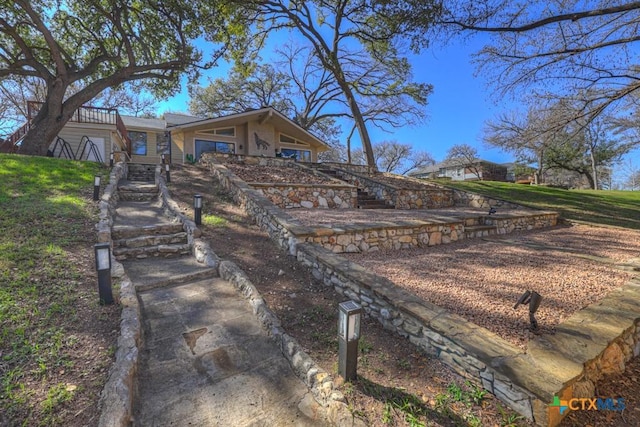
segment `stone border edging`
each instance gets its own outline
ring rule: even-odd
[[[120,279],[119,301],[122,306],[120,325],[120,335],[117,341],[117,349],[114,362],[110,368],[107,381],[103,388],[98,405],[100,415],[98,427],[122,427],[129,426],[131,422],[135,387],[134,383],[138,365],[139,347],[141,335],[140,308],[135,289],[131,281],[126,274],[122,265],[112,256],[112,276]],[[109,183],[105,189],[99,204],[100,209],[99,222],[96,226],[98,237],[98,242],[111,242],[111,226],[113,222],[113,216],[119,197],[117,191],[118,182],[127,174],[127,165],[123,162],[118,162],[111,171]]]
[[[272,340],[276,343],[296,374],[305,384],[309,388],[315,399],[320,405],[327,409],[327,417],[329,421],[338,426],[361,425],[348,409],[344,395],[335,389],[334,382],[330,375],[324,370],[304,351],[295,338],[286,333],[277,317],[269,308],[257,289],[252,283],[246,274],[234,263],[230,261],[220,261],[219,272],[221,278],[233,284],[238,292],[242,294],[252,307],[254,313]]]

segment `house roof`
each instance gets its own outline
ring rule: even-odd
[[[198,117],[180,113],[165,113],[162,118],[167,122],[167,126],[171,126],[184,124],[202,120],[205,118],[201,117]]]
[[[468,163],[464,161],[456,159],[446,160],[437,164],[430,166],[423,167],[409,173],[408,176],[417,176],[424,175],[437,172],[442,169],[455,168],[459,168],[464,166]],[[507,167],[506,165],[496,163],[478,158],[477,157],[473,163],[480,163],[484,164],[497,165]]]
[[[161,119],[136,117],[132,116],[120,115],[127,129],[132,128],[140,128],[150,130],[163,131],[166,129],[166,125],[165,121]]]
[[[276,128],[287,135],[300,140],[306,141],[317,147],[319,151],[325,151],[330,148],[321,140],[314,135],[279,112],[271,107],[264,108],[237,113],[219,117],[202,119],[169,126],[169,130],[205,130],[214,127],[236,126],[250,121],[267,122],[273,123]]]

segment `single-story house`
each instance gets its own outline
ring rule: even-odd
[[[409,173],[408,175],[418,178],[434,179],[441,178],[457,181],[489,180],[494,181],[507,181],[507,166],[480,159],[476,159],[473,163],[463,162],[456,160],[448,160],[434,165],[421,168]]]
[[[119,114],[117,110],[85,106],[79,109],[61,131],[49,148],[50,156],[109,162],[109,155],[113,152],[118,159],[123,156],[135,163],[159,164],[163,155],[175,164],[198,159],[203,152],[231,153],[241,155],[274,157],[279,156],[292,158],[306,162],[316,162],[319,153],[330,149],[324,142],[273,108],[269,107],[213,118],[202,118],[181,114],[167,113],[161,119],[133,117]],[[31,111],[37,112],[38,103],[33,102]]]

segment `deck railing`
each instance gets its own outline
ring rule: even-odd
[[[117,109],[88,106],[82,106],[74,112],[69,121],[79,123],[107,124],[114,125],[119,136],[125,144],[127,153],[131,156],[131,142],[125,125]],[[19,129],[7,139],[4,145],[10,145],[15,150],[15,145],[28,131],[33,118],[37,115],[44,103],[35,101],[28,101],[27,105],[28,115],[28,121]]]

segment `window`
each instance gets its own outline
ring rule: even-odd
[[[171,141],[170,132],[156,133],[156,154],[160,155],[164,154],[169,155],[170,153],[170,145]]]
[[[235,153],[235,145],[232,143],[223,142],[215,141],[199,140],[195,140],[195,155],[196,159],[199,159],[201,155],[206,152],[231,153]]]
[[[280,151],[282,152],[282,157],[287,158],[293,158],[299,161],[311,162],[311,152],[307,150],[300,150],[288,149],[284,148]]]
[[[131,140],[132,148],[132,154],[146,156],[147,154],[147,132],[129,131],[128,135]]]
[[[235,137],[235,127],[229,127],[225,128],[220,128],[209,130],[204,131],[200,131],[200,133],[214,135],[233,137]]]
[[[285,144],[296,145],[309,146],[309,144],[296,139],[292,137],[288,136],[284,134],[280,134],[279,136],[279,140],[280,142]]]

